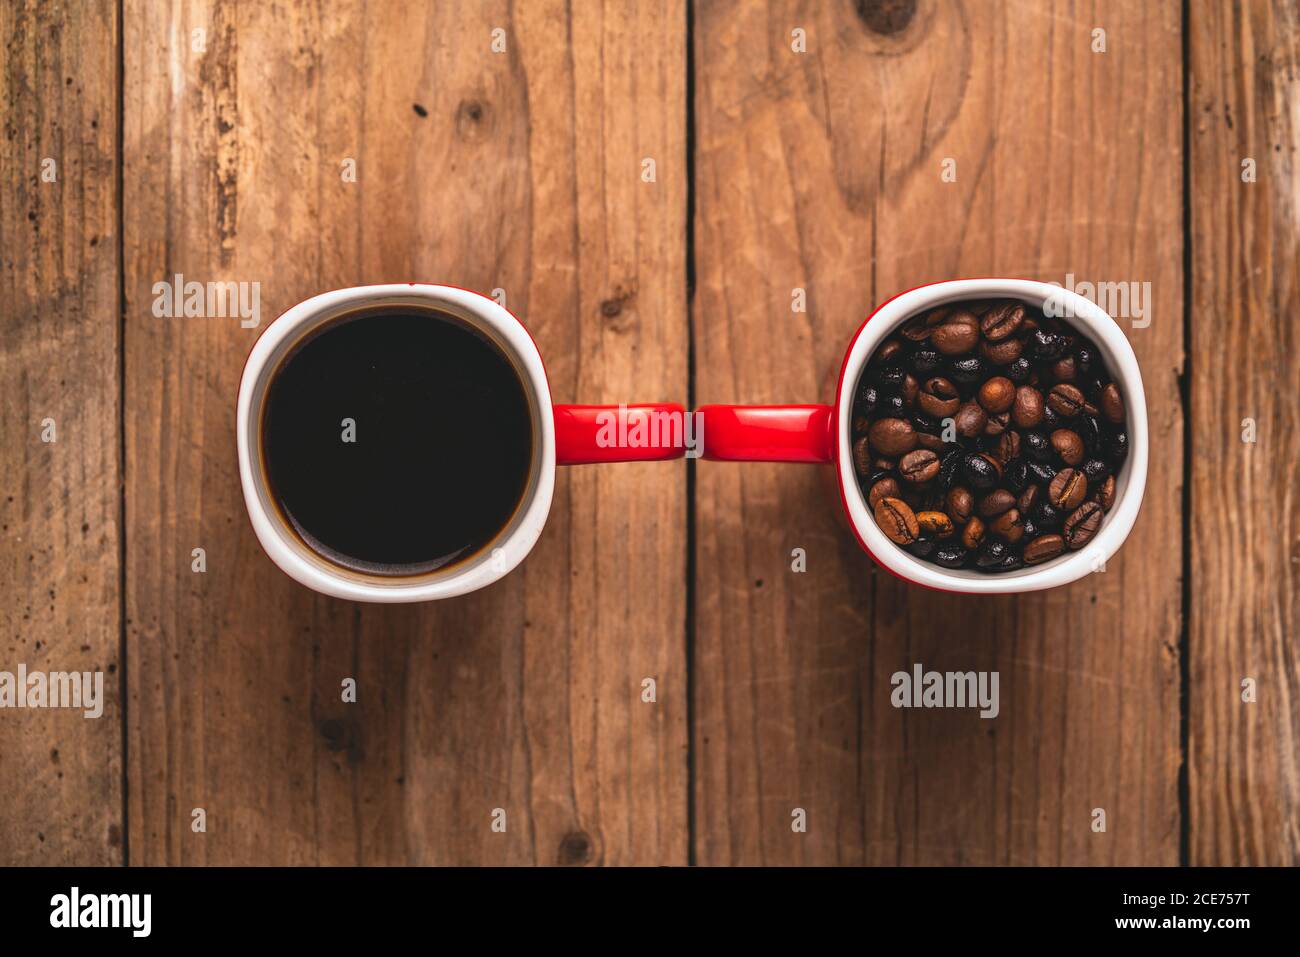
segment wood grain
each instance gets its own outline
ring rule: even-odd
[[[263,324],[296,300],[329,288],[394,280],[442,281],[487,292],[500,288],[540,342],[556,401],[686,400],[684,11],[679,4],[469,4],[334,3],[306,8],[207,2],[173,6],[126,2],[126,407],[130,681],[129,812],[132,863],[684,863],[686,859],[685,474],[680,463],[562,470],[547,531],[521,570],[474,597],[423,607],[371,607],[325,599],[291,583],[262,554],[246,521],[235,468],[233,409],[242,363],[257,333],[230,319],[154,319],[151,284],[170,277],[261,282]],[[207,573],[190,573],[193,547],[207,548]],[[340,702],[340,681],[358,681],[358,704]],[[641,703],[642,678],[657,679],[657,703]],[[207,810],[207,833],[191,831],[193,808]],[[491,831],[493,809],[506,810],[507,833]],[[656,182],[641,181],[643,158],[656,159]],[[506,52],[492,52],[493,29],[505,30]],[[356,160],[356,183],[340,176],[345,160]],[[203,53],[190,41],[204,29]]]
[[[1295,315],[1300,309],[1300,7],[1283,0],[1178,4],[912,3],[695,3],[693,50],[682,3],[423,3],[376,0],[307,5],[124,2],[69,4],[0,4],[0,183],[0,670],[104,670],[107,703],[99,721],[68,711],[0,710],[0,792],[0,864],[630,864],[1163,864],[1194,864],[1296,864],[1300,859],[1300,672],[1294,657],[1300,529],[1293,487],[1300,453]],[[437,280],[504,295],[539,341],[557,401],[687,400],[687,69],[695,74],[695,397],[699,403],[825,401],[849,335],[880,300],[922,282],[977,274],[1151,283],[1150,327],[1121,319],[1142,364],[1152,425],[1152,469],[1139,526],[1105,573],[1045,595],[984,600],[918,591],[873,568],[836,517],[817,468],[701,463],[696,471],[693,638],[686,630],[687,500],[681,463],[562,469],[547,531],[524,567],[482,594],[424,607],[373,607],[323,598],[292,583],[265,558],[246,520],[235,466],[233,402],[244,359],[256,337],[284,307],[322,290],[373,281]],[[889,676],[914,665],[1001,673],[1001,716],[891,708]],[[155,282],[184,279],[260,283],[261,321],[154,315]],[[1186,798],[1180,801],[1180,703],[1187,707]],[[693,737],[687,733],[687,647],[693,650]],[[657,679],[657,702],[641,702],[643,678]],[[1189,155],[1180,105],[1187,68]],[[207,572],[191,572],[192,549],[205,548]],[[339,696],[347,677],[360,686],[356,705]],[[493,809],[506,809],[507,833],[490,830]]]
[[[1300,456],[1300,347],[1296,318],[1300,308],[1300,4],[1262,1],[1237,5],[1195,4],[1189,24],[1190,67],[1192,278],[1192,427],[1197,446],[1191,460],[1190,719],[1190,863],[1209,865],[1296,865],[1300,860],[1300,673],[1294,649],[1300,617],[1300,505],[1296,500],[1296,471]]]
[[[1182,362],[1180,23],[1176,5],[1107,3],[1061,9],[1018,3],[997,7],[925,0],[914,4],[705,4],[696,8],[698,299],[694,304],[699,402],[808,402],[828,398],[827,379],[865,313],[894,293],[938,279],[988,275],[1150,282],[1155,311],[1148,329],[1124,324],[1144,369],[1154,454],[1142,516],[1129,542],[1104,573],[1045,595],[984,599],[920,591],[874,569],[833,515],[814,468],[704,464],[699,468],[695,705],[697,855],[706,864],[1168,864],[1178,862],[1180,515],[1182,432],[1177,376]],[[918,663],[929,669],[999,671],[1002,714],[986,722],[969,711],[897,711],[889,705],[890,675]],[[808,312],[791,312],[793,289],[807,289]],[[1107,30],[1107,53],[1092,53],[1092,29]],[[807,572],[792,572],[793,548],[807,550]],[[1107,830],[1094,834],[1092,809],[1106,810]],[[807,53],[791,50],[794,29],[805,30]],[[792,812],[807,812],[807,834],[793,831]],[[956,162],[956,183],[940,179],[948,158]]]
[[[119,553],[120,466],[118,360],[119,316],[116,151],[117,111],[116,82],[117,19],[113,3],[65,5],[21,2],[0,4],[0,95],[5,117],[0,156],[0,505],[0,672],[103,672],[103,715],[87,720],[82,710],[2,710],[0,719],[0,863],[106,865],[122,861]]]

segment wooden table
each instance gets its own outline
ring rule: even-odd
[[[98,721],[66,711],[0,710],[0,863],[1295,864],[1300,858],[1300,586],[1300,325],[1300,7],[1295,0],[765,2],[270,3],[16,2],[0,5],[0,181],[0,669],[104,670],[107,702]],[[871,566],[824,503],[815,467],[680,462],[562,470],[547,531],[521,570],[470,598],[423,606],[374,607],[323,598],[292,583],[261,552],[246,518],[234,460],[234,399],[243,361],[257,335],[281,309],[320,290],[410,279],[501,291],[538,338],[558,401],[813,402],[862,317],[891,294],[936,279],[985,275],[1150,285],[1148,311],[1120,319],[1142,363],[1153,432],[1146,504],[1130,541],[1104,572],[1053,592],[985,600],[920,591]],[[1001,715],[894,709],[889,675],[919,662],[929,669],[999,671]],[[261,321],[155,315],[156,282],[259,282]]]

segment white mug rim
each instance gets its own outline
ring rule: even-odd
[[[237,406],[236,436],[240,476],[247,512],[260,544],[272,561],[291,578],[314,590],[337,598],[378,603],[417,602],[454,597],[488,586],[508,574],[524,560],[539,539],[553,500],[556,460],[553,405],[542,357],[524,324],[498,302],[479,293],[447,285],[400,283],[350,287],[321,293],[296,304],[268,325],[251,350],[242,375]],[[261,476],[260,437],[261,398],[279,360],[312,330],[336,317],[359,309],[380,308],[403,303],[445,311],[469,321],[502,347],[521,374],[534,418],[534,452],[528,487],[510,522],[493,541],[467,560],[425,575],[396,577],[389,583],[380,575],[355,573],[329,562],[309,549],[275,512]]]
[[[1055,284],[1031,280],[987,278],[944,281],[912,289],[884,303],[864,322],[847,349],[836,395],[836,467],[842,502],[859,543],[877,562],[900,578],[938,590],[971,594],[1003,594],[1035,591],[1067,584],[1091,574],[1099,561],[1102,568],[1121,546],[1136,522],[1145,488],[1148,463],[1148,425],[1141,373],[1131,345],[1116,321],[1089,299]],[[917,558],[889,540],[877,526],[856,479],[851,448],[852,397],[862,369],[883,339],[908,319],[922,311],[956,301],[1014,297],[1040,307],[1051,297],[1072,312],[1066,321],[1081,328],[1097,345],[1105,364],[1124,394],[1130,451],[1117,476],[1116,498],[1097,535],[1084,549],[1068,552],[1042,564],[1000,574],[948,569]]]

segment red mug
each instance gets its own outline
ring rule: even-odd
[[[1117,323],[1098,306],[1076,293],[1050,283],[1009,279],[969,279],[934,283],[912,289],[885,302],[863,322],[848,344],[830,404],[768,406],[710,405],[701,407],[702,457],[707,460],[784,462],[824,464],[833,467],[841,508],[861,547],[875,562],[906,581],[950,592],[985,594],[1028,592],[1062,585],[1104,568],[1106,560],[1116,552],[1134,525],[1141,503],[1147,473],[1148,435],[1145,401],[1140,371],[1131,346]],[[1037,308],[1048,307],[1095,341],[1102,358],[1124,395],[1131,450],[1118,473],[1115,501],[1098,533],[1084,550],[1068,552],[1042,564],[999,574],[943,568],[917,558],[885,537],[875,521],[856,476],[851,453],[851,417],[854,392],[866,364],[887,335],[918,314],[949,303],[999,298],[1018,299]]]

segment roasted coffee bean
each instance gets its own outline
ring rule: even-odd
[[[1084,445],[1078,434],[1068,429],[1058,429],[1051,434],[1050,440],[1055,451],[1066,464],[1071,466],[1078,465],[1082,460],[1084,453]]]
[[[899,497],[908,504],[914,513],[921,511],[926,510],[927,506],[925,501],[925,497],[917,486],[911,483],[904,481],[900,486],[902,490]]]
[[[924,318],[925,324],[930,327],[933,327],[940,324],[950,315],[956,311],[956,307],[949,305],[934,308],[927,313]]]
[[[996,455],[1005,464],[1018,457],[1020,453],[1020,434],[1014,430],[1005,430],[998,438],[996,446]]]
[[[888,394],[882,397],[878,414],[887,417],[898,417],[902,415],[905,410],[904,400],[901,395],[893,394]]]
[[[901,545],[909,544],[915,541],[919,533],[919,528],[915,514],[903,499],[892,497],[885,497],[874,507],[874,517],[882,532],[892,541]]]
[[[939,352],[931,348],[920,348],[915,351],[910,358],[910,368],[919,378],[924,379],[933,375],[942,365],[942,357]]]
[[[872,363],[880,367],[891,365],[896,359],[900,358],[903,352],[903,345],[897,339],[888,339],[878,348],[872,359]]]
[[[919,385],[917,379],[909,373],[905,375],[899,390],[899,394],[903,397],[905,405],[910,407],[915,404],[919,390]]]
[[[914,428],[918,432],[929,432],[936,435],[941,429],[940,423],[936,420],[924,414],[924,412],[918,410],[911,413],[909,418]]]
[[[1015,333],[1025,319],[1025,307],[1023,303],[1007,301],[991,307],[980,319],[980,330],[986,340],[993,341],[1003,340]]]
[[[872,459],[871,468],[878,471],[893,471],[897,466],[897,461],[894,459],[878,456]]]
[[[1029,468],[1030,463],[1023,459],[1016,458],[1012,460],[1010,464],[1005,467],[1003,479],[1004,483],[1010,490],[1018,495],[1029,483],[1031,479]]]
[[[949,515],[941,511],[922,511],[916,515],[919,527],[923,533],[939,538],[944,538],[953,534],[955,527],[953,522]]]
[[[944,453],[941,462],[939,477],[939,483],[945,489],[951,488],[959,473],[962,461],[965,454],[961,448],[955,448]]]
[[[989,531],[1003,537],[1011,544],[1017,544],[1021,539],[1024,533],[1024,522],[1018,509],[1013,507],[996,516],[989,524]]]
[[[938,475],[940,468],[940,460],[938,455],[933,451],[926,449],[917,449],[904,455],[899,462],[899,472],[904,479],[915,484],[919,484],[930,481]]]
[[[1050,407],[1061,416],[1069,418],[1077,415],[1082,412],[1085,404],[1085,399],[1082,392],[1076,387],[1068,383],[1059,383],[1053,387],[1049,393],[1047,401]]]
[[[969,519],[964,528],[961,535],[961,543],[967,550],[977,549],[984,540],[986,531],[984,522],[976,516]]]
[[[1082,470],[1089,483],[1095,483],[1100,481],[1109,474],[1109,467],[1103,460],[1094,458],[1085,461],[1082,467]]]
[[[988,420],[985,412],[978,402],[972,400],[962,404],[954,416],[954,423],[957,434],[964,438],[975,438],[982,434]]]
[[[1000,476],[998,466],[994,459],[986,454],[980,453],[969,453],[963,458],[962,469],[963,477],[970,487],[977,490],[987,490],[993,488]]]
[[[1069,340],[1065,335],[1049,332],[1041,328],[1033,332],[1030,341],[1032,356],[1039,361],[1053,361],[1060,357],[1068,348]]]
[[[876,387],[864,381],[860,386],[854,402],[854,412],[860,416],[869,417],[875,412],[879,401],[879,394]]]
[[[1016,391],[1012,406],[1012,420],[1019,429],[1031,429],[1037,427],[1043,420],[1044,404],[1042,395],[1034,386],[1022,385]]]
[[[1007,490],[998,488],[981,497],[978,508],[980,516],[987,519],[997,516],[1014,507],[1017,498]]]
[[[1025,487],[1017,499],[1017,507],[1022,513],[1029,514],[1038,501],[1040,494],[1040,486],[1036,484],[1032,484]]]
[[[961,355],[969,352],[976,347],[980,339],[979,321],[969,311],[961,310],[950,315],[940,324],[932,329],[930,341],[939,352],[947,356]]]
[[[917,431],[917,441],[918,447],[927,449],[942,454],[949,446],[940,436],[927,432]]]
[[[896,498],[900,496],[900,489],[896,480],[892,477],[885,477],[872,484],[868,496],[868,504],[873,510],[882,499],[891,497]]]
[[[1094,500],[1101,506],[1104,511],[1109,511],[1113,504],[1115,496],[1116,483],[1114,476],[1109,476],[1099,486],[1094,494]]]
[[[1077,376],[1077,371],[1074,356],[1068,355],[1054,362],[1051,368],[1052,376],[1059,382],[1069,383],[1074,382]]]
[[[1051,559],[1062,553],[1065,546],[1064,539],[1058,534],[1047,534],[1035,537],[1026,544],[1023,553],[1023,557],[1026,564],[1037,564]]]
[[[981,382],[985,373],[985,363],[977,356],[964,356],[949,363],[949,376],[952,380],[960,385],[970,386]]]
[[[913,342],[920,342],[930,337],[931,329],[924,317],[916,317],[905,323],[901,330],[902,337]]]
[[[1089,375],[1097,362],[1095,346],[1086,340],[1082,340],[1077,343],[1074,354],[1076,369],[1080,375]]]
[[[1003,561],[992,570],[998,572],[1007,572],[1016,570],[1024,566],[1023,559],[1019,553],[1013,549],[1007,555]]]
[[[945,502],[947,513],[957,525],[964,525],[971,518],[974,508],[974,498],[971,492],[963,486],[956,486],[948,492]]]
[[[1010,424],[1010,412],[1002,412],[988,416],[983,432],[984,436],[994,439],[1002,435]]]
[[[911,543],[903,546],[906,550],[917,557],[926,558],[930,556],[935,550],[937,546],[937,542],[932,538],[922,536]]]
[[[1024,346],[1019,339],[1009,338],[997,342],[985,341],[980,344],[980,355],[989,362],[996,366],[1008,365],[1020,357]]]
[[[869,430],[870,445],[877,451],[887,456],[899,456],[914,449],[916,445],[915,429],[909,421],[899,418],[878,419]]]
[[[1035,483],[1041,484],[1045,487],[1054,477],[1057,471],[1055,467],[1049,463],[1037,462],[1028,462],[1028,480]]]
[[[942,567],[951,568],[961,568],[965,563],[968,554],[965,549],[958,545],[943,545],[934,553],[933,560]]]
[[[1094,537],[1100,525],[1103,512],[1101,506],[1094,502],[1084,502],[1065,519],[1063,533],[1066,544],[1070,549],[1075,550],[1082,548]]]
[[[1048,499],[1057,510],[1071,511],[1081,504],[1087,493],[1087,479],[1081,471],[1071,468],[1066,468],[1058,473],[1051,481],[1048,488]]]
[[[1033,517],[1035,523],[1039,528],[1047,530],[1059,528],[1062,518],[1061,513],[1046,501],[1042,499],[1036,507]]]
[[[855,414],[853,421],[853,435],[858,436],[863,435],[868,431],[870,424],[870,419],[865,415],[859,414]]]
[[[1025,433],[1022,437],[1022,448],[1027,456],[1035,461],[1042,462],[1049,462],[1054,455],[1054,451],[1049,440],[1040,432],[1032,431]]]
[[[1128,434],[1124,431],[1115,431],[1105,443],[1108,454],[1117,466],[1125,459],[1128,453],[1129,445]]]
[[[874,380],[878,386],[884,390],[897,393],[901,391],[904,380],[908,374],[901,366],[889,365],[877,369],[874,374]]]
[[[1099,424],[1094,416],[1088,415],[1082,415],[1076,419],[1072,426],[1072,430],[1076,432],[1084,443],[1085,455],[1092,456],[1097,455],[1102,446],[1104,438]]]
[[[1016,396],[1017,388],[1011,380],[1002,376],[996,376],[987,380],[980,388],[978,394],[978,402],[988,414],[995,414],[1006,412],[1011,409]]]
[[[1022,384],[1028,381],[1033,370],[1030,360],[1023,355],[1004,367],[1003,374],[1017,384]]]
[[[980,546],[975,559],[976,566],[987,568],[1003,563],[1009,552],[1009,546],[1003,541],[996,538],[986,538]]]
[[[1114,383],[1109,383],[1101,390],[1100,399],[1101,411],[1109,422],[1116,424],[1122,424],[1125,420],[1125,410],[1123,400],[1118,388]]]
[[[948,379],[936,376],[927,380],[917,397],[918,404],[925,413],[936,418],[953,417],[961,405],[959,393],[955,385]]]
[[[855,441],[852,448],[854,465],[859,476],[867,476],[871,471],[871,456],[867,437],[863,436]]]

